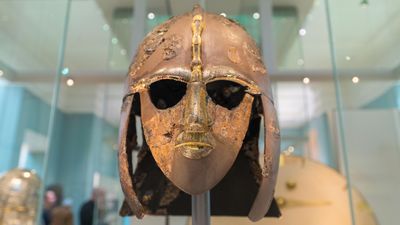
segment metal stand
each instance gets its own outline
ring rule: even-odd
[[[204,193],[199,195],[192,195],[192,225],[210,225],[210,192],[208,191]]]
[[[165,220],[165,225],[170,225],[170,220],[169,215],[166,215]]]

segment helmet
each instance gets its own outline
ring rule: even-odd
[[[39,190],[41,186],[41,182],[38,176],[33,171],[22,169],[14,169],[4,174],[0,179],[0,224],[4,225],[19,224],[34,225],[36,222],[37,212],[37,208],[39,201]]]
[[[168,203],[173,201],[172,195],[178,198],[180,190],[191,195],[203,193],[215,187],[228,174],[233,170],[240,157],[253,154],[252,161],[247,163],[247,168],[254,176],[254,183],[258,188],[258,192],[247,210],[249,218],[255,221],[265,216],[273,199],[273,193],[277,174],[279,157],[280,135],[268,77],[256,44],[241,26],[222,16],[204,12],[200,7],[195,6],[192,12],[171,19],[155,28],[152,32],[148,34],[140,46],[127,78],[126,93],[123,99],[119,141],[119,165],[122,188],[126,198],[124,214],[134,213],[138,218],[142,217],[149,205],[155,198],[154,193],[146,195],[146,189],[143,185],[156,177],[148,177],[151,169],[145,169],[153,159],[157,166],[153,171],[160,170],[165,176],[165,190],[175,190],[174,194],[170,193]],[[140,116],[145,141],[139,154],[139,163],[134,175],[131,152],[136,144],[136,134],[135,115]],[[264,162],[261,170],[258,160],[258,131],[261,118],[259,114],[263,114],[265,134]],[[146,153],[150,158],[147,165],[143,164]],[[158,196],[158,204],[162,205],[162,197]],[[232,182],[241,179],[232,177]]]

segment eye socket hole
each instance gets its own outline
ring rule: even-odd
[[[155,82],[150,85],[150,89],[149,91],[151,100],[154,106],[159,109],[166,109],[171,107],[175,105],[182,99],[186,92],[187,85],[186,83],[174,80],[164,79],[166,80],[160,80]]]
[[[207,87],[206,85],[208,95],[212,100],[215,103],[219,105],[228,109],[230,109],[234,108],[240,104],[244,97],[246,88],[243,86],[237,83],[231,81],[221,80],[219,81],[215,81],[207,84]]]

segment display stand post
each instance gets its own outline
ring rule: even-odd
[[[210,193],[208,190],[207,192],[197,195],[192,195],[192,225],[210,225]]]

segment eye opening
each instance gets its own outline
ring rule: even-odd
[[[242,101],[246,92],[246,87],[238,83],[232,81],[226,80],[219,80],[208,83],[206,86],[207,91],[208,95],[212,100],[214,103],[230,110],[238,106]]]
[[[154,106],[158,109],[167,109],[174,106],[179,102],[180,102],[184,95],[186,94],[187,84],[183,82],[175,80],[169,79],[163,79],[154,82],[150,84],[149,93],[152,102]]]

